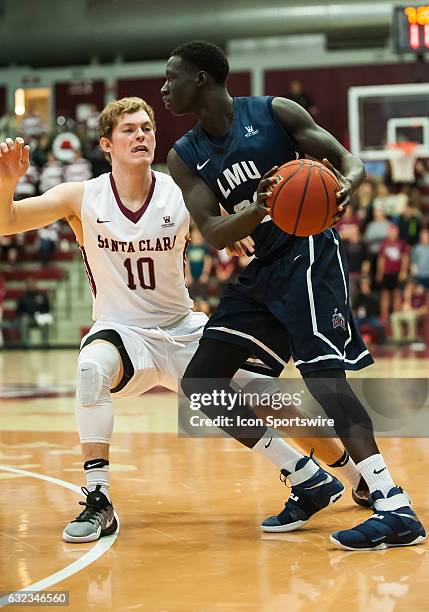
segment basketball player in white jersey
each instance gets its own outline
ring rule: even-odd
[[[114,532],[117,527],[109,492],[109,446],[113,428],[112,397],[136,396],[159,384],[177,391],[177,382],[197,348],[207,316],[191,311],[192,305],[184,282],[183,257],[189,226],[189,216],[179,189],[170,177],[151,169],[155,147],[155,122],[152,108],[139,98],[127,98],[108,103],[99,119],[100,145],[112,164],[112,172],[91,180],[58,185],[40,196],[13,202],[16,184],[29,167],[29,149],[20,138],[0,142],[0,234],[5,235],[42,227],[65,217],[74,231],[81,250],[93,295],[93,326],[81,344],[77,372],[76,412],[86,479],[84,511],[64,528],[63,539],[69,542],[86,542]],[[305,459],[302,477],[321,472],[315,463],[275,436],[269,444],[261,443],[256,450],[281,469]]]

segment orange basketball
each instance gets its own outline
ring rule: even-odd
[[[289,234],[300,236],[307,236],[319,233],[330,227],[333,223],[333,218],[337,212],[337,202],[336,193],[340,188],[340,184],[334,173],[322,164],[316,161],[305,159],[296,159],[281,166],[275,175],[277,182],[271,190],[271,194],[267,201],[271,217],[275,224]]]

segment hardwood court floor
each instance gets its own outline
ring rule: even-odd
[[[284,611],[333,610],[340,606],[351,612],[427,611],[427,579],[429,568],[428,545],[375,552],[348,552],[335,549],[329,541],[329,532],[363,521],[370,513],[352,504],[349,490],[334,507],[318,514],[303,530],[287,534],[261,534],[259,521],[281,509],[289,491],[279,482],[277,472],[270,464],[230,440],[180,439],[176,438],[177,406],[174,394],[154,393],[135,400],[115,401],[115,430],[112,452],[112,494],[121,523],[121,534],[103,554],[69,577],[61,579],[48,589],[70,591],[70,610],[137,610],[182,612]],[[66,522],[78,514],[80,496],[56,482],[35,479],[40,474],[82,486],[81,463],[73,412],[73,397],[1,400],[0,406],[0,591],[16,590],[34,584],[77,562],[84,565],[98,545],[90,544],[73,545],[62,542],[60,533]],[[24,392],[28,395],[72,391],[76,355],[72,352],[33,352],[0,354],[1,385],[11,395]],[[381,444],[397,481],[406,486],[423,521],[429,525],[427,474],[427,439],[382,439]],[[364,375],[393,376],[427,376],[427,360],[380,360]],[[12,472],[4,468],[14,468],[31,474]]]

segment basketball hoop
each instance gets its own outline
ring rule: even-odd
[[[390,151],[390,155],[389,159],[392,172],[392,181],[399,183],[413,183],[415,180],[415,165],[418,155],[418,151],[419,143],[410,141],[405,141],[388,144],[387,147]]]

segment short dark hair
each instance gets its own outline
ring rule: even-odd
[[[229,71],[229,65],[228,60],[223,50],[218,46],[209,42],[200,40],[196,40],[179,45],[171,52],[171,56],[178,56],[184,61],[208,73],[217,83],[222,84],[226,81]]]

